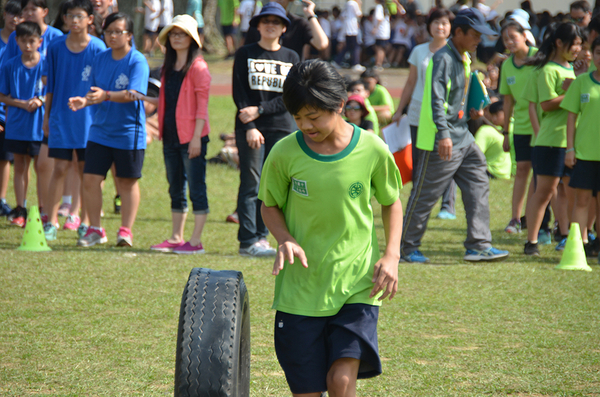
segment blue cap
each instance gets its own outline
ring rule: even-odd
[[[249,25],[256,28],[261,18],[265,16],[271,15],[276,16],[283,20],[284,24],[289,28],[290,21],[287,17],[285,9],[278,2],[272,1],[262,7],[261,12],[250,20]]]
[[[485,18],[479,10],[475,8],[467,8],[458,12],[453,22],[454,25],[466,25],[473,29],[482,34],[496,36],[499,34],[492,29],[491,29],[486,22]]]

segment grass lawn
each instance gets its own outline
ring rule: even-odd
[[[237,255],[236,226],[223,221],[234,208],[239,174],[226,166],[208,166],[208,187],[211,212],[202,238],[208,254],[201,256],[180,256],[150,253],[148,247],[167,238],[171,229],[170,208],[160,142],[149,145],[141,184],[142,202],[134,229],[134,249],[113,247],[120,219],[112,213],[113,183],[109,177],[104,192],[108,245],[86,249],[77,248],[75,232],[61,232],[50,253],[17,252],[23,231],[0,222],[0,396],[172,396],[177,322],[181,295],[191,267],[242,270],[250,294],[252,333],[251,396],[289,396],[284,376],[276,360],[272,340],[273,312],[270,308],[274,283],[270,259],[244,259]],[[495,246],[512,251],[508,261],[482,265],[467,264],[462,261],[465,232],[464,211],[458,203],[458,221],[430,220],[422,251],[432,259],[433,265],[399,265],[400,289],[396,299],[385,303],[380,313],[379,334],[384,373],[378,378],[359,382],[359,396],[600,396],[600,269],[595,260],[589,260],[593,273],[553,270],[560,258],[551,245],[542,248],[542,258],[526,258],[521,254],[524,237],[508,236],[502,231],[510,215],[511,181],[491,181],[490,205]],[[230,98],[212,97],[210,106],[212,128],[209,158],[221,147],[217,134],[232,131],[234,106]],[[410,186],[402,190],[402,202],[407,203]],[[382,225],[377,219],[380,243],[383,248]],[[35,191],[30,189],[30,204],[35,204]],[[187,237],[191,232],[192,222],[188,222]]]

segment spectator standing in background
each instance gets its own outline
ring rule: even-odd
[[[159,18],[159,24],[158,33],[160,34],[161,31],[172,22],[173,16],[173,0],[162,0],[160,17]]]
[[[386,0],[376,0],[376,4],[373,22],[374,26],[372,32],[375,36],[376,41],[375,46],[375,64],[374,69],[377,71],[383,71],[383,63],[385,59],[385,49],[387,48],[390,37],[390,22],[389,13],[384,6]]]
[[[349,52],[350,54],[350,64],[353,70],[355,70],[363,72],[366,68],[359,63],[359,54],[355,51],[358,43],[358,36],[360,28],[358,19],[363,15],[361,10],[362,6],[361,0],[348,0],[344,8],[342,15],[343,23],[343,27],[345,34],[345,42],[346,44],[344,50],[339,53],[334,66],[339,65],[343,62],[345,54]]]
[[[202,0],[188,0],[187,6],[186,13],[196,19],[198,27],[198,33],[200,41],[203,46],[204,43],[204,34],[203,36],[204,21],[202,11]]]
[[[237,24],[236,17],[237,10],[240,4],[238,0],[218,0],[218,5],[220,12],[220,22],[228,53],[227,58],[232,58],[234,55],[236,47],[234,37]]]
[[[240,47],[244,45],[246,36],[249,28],[249,23],[252,17],[259,14],[262,8],[262,2],[259,0],[243,0],[240,5],[237,11],[240,18],[240,29],[241,37]]]

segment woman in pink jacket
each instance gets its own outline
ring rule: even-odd
[[[209,210],[206,185],[206,148],[209,141],[208,101],[211,76],[206,63],[201,54],[201,44],[198,34],[196,20],[188,15],[179,15],[174,18],[171,24],[162,30],[158,39],[161,45],[166,47],[165,59],[162,71],[161,86],[158,101],[159,133],[163,143],[163,151],[171,201],[172,222],[173,228],[171,237],[161,243],[151,246],[152,250],[163,252],[173,252],[179,254],[193,254],[204,253],[201,237]],[[193,210],[195,225],[191,238],[186,242],[183,235],[188,208],[186,194],[186,181],[189,188],[189,192]]]

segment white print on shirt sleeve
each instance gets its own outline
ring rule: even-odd
[[[118,89],[125,89],[128,87],[129,83],[128,75],[127,77],[125,74],[121,73],[118,77],[115,82],[115,88]]]
[[[254,59],[248,58],[248,76],[250,89],[254,90],[274,92],[283,92],[283,84],[287,75],[293,64],[274,60]]]

